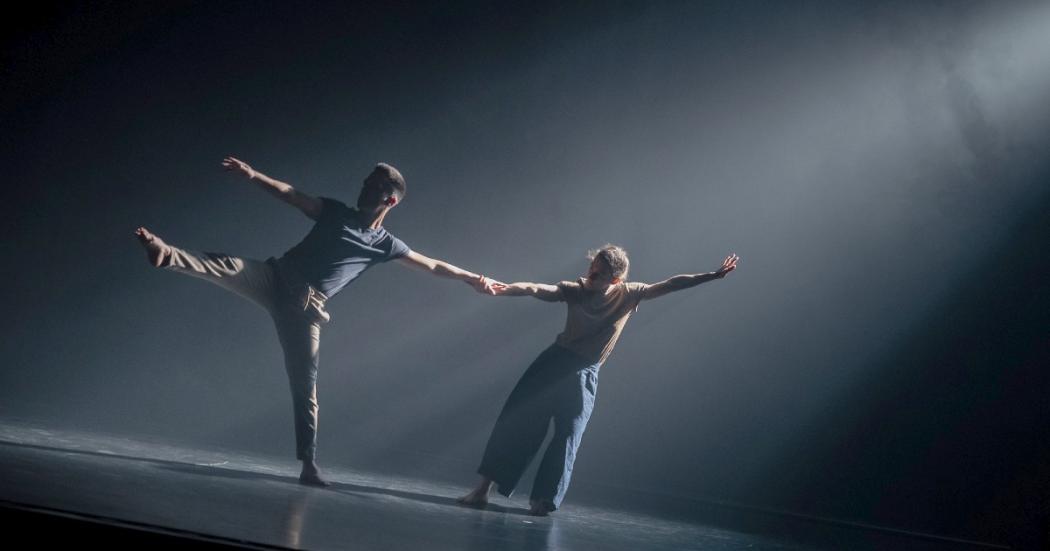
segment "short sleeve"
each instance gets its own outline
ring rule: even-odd
[[[398,259],[408,255],[411,251],[407,244],[398,238],[390,234],[391,243],[389,252],[386,258],[386,261],[390,261]]]
[[[649,284],[638,282],[626,282],[626,298],[631,309],[636,311],[640,303],[644,297],[644,293],[650,286]]]
[[[320,197],[322,208],[318,220],[331,218],[334,217],[343,217],[345,211],[350,209],[343,203],[334,199],[326,197]]]
[[[640,300],[644,293],[650,286],[649,284],[638,282],[628,282],[627,285],[628,296],[633,300]]]
[[[582,291],[582,287],[580,283],[571,281],[562,281],[556,284],[561,292],[562,300],[568,303],[578,302]]]

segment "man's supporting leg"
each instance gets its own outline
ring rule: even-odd
[[[299,481],[305,485],[325,486],[330,484],[321,477],[316,461],[316,439],[318,424],[317,378],[319,359],[319,347],[320,325],[305,318],[302,313],[288,310],[284,312],[276,312],[274,318],[283,351],[292,398],[296,439],[297,457],[304,463]]]

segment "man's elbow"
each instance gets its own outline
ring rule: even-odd
[[[418,264],[421,269],[429,273],[436,275],[443,275],[445,271],[440,263],[431,259],[426,259],[428,260],[423,261]]]

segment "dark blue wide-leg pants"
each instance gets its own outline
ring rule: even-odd
[[[494,481],[500,493],[509,497],[517,486],[521,476],[543,442],[553,418],[554,435],[540,463],[530,496],[532,501],[540,501],[555,509],[560,505],[568,488],[577,451],[595,402],[599,366],[558,345],[551,345],[531,364],[510,394],[492,432],[478,472]]]

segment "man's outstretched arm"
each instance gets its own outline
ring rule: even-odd
[[[319,218],[322,210],[323,204],[320,199],[299,191],[289,184],[272,178],[253,169],[249,164],[232,157],[226,157],[221,164],[227,169],[244,175],[259,187],[271,195],[297,208],[310,218],[315,220]]]
[[[732,253],[723,262],[722,266],[716,272],[682,275],[678,275],[658,283],[650,285],[643,290],[642,298],[646,300],[656,298],[672,292],[693,287],[706,282],[722,278],[735,269],[739,257]]]
[[[561,288],[555,285],[526,282],[515,282],[517,283],[503,284],[497,287],[495,291],[495,295],[508,296],[530,296],[542,300],[550,302],[555,302],[563,299]]]
[[[398,263],[404,266],[430,273],[437,276],[462,281],[472,286],[476,290],[484,294],[495,295],[497,289],[503,286],[504,284],[481,275],[457,267],[446,262],[428,257],[411,250],[407,255],[397,259]]]

